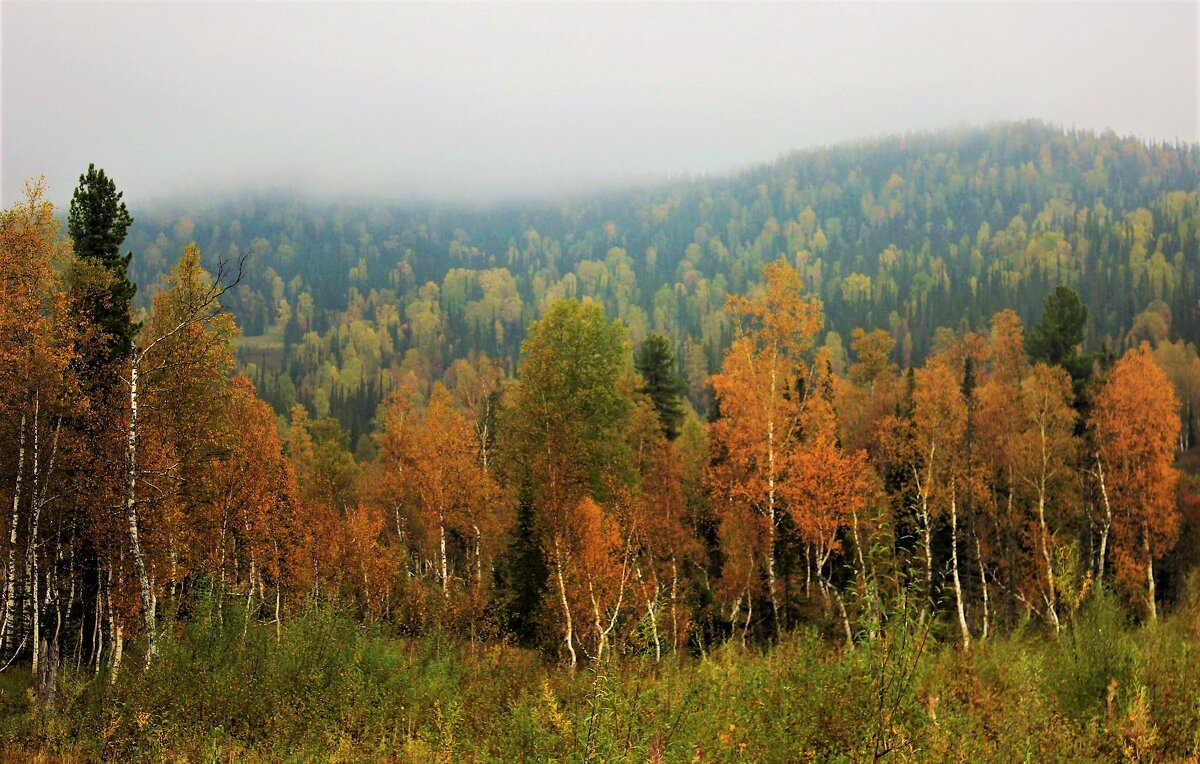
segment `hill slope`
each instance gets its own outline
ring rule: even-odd
[[[436,379],[454,358],[480,352],[513,362],[526,326],[556,297],[590,297],[624,320],[636,342],[652,331],[668,335],[685,367],[694,403],[703,405],[703,377],[713,370],[730,336],[722,308],[726,294],[744,291],[756,281],[764,263],[786,256],[801,269],[807,287],[823,299],[835,357],[854,327],[885,328],[897,338],[897,363],[919,363],[934,342],[937,328],[978,328],[997,310],[1011,306],[1028,324],[1040,314],[1042,299],[1060,282],[1075,287],[1092,310],[1087,345],[1122,347],[1138,313],[1158,299],[1174,334],[1192,338],[1200,329],[1200,153],[1195,145],[1153,145],[1109,133],[1067,132],[1033,121],[974,130],[899,137],[798,153],[742,173],[565,201],[560,206],[514,205],[475,209],[327,203],[258,196],[195,208],[173,203],[138,210],[130,242],[138,281],[149,285],[188,241],[197,240],[208,258],[249,253],[248,271],[232,305],[247,339],[241,359],[280,412],[297,399],[342,418],[357,435],[363,433],[380,397],[398,378]]]

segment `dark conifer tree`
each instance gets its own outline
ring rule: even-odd
[[[509,533],[507,547],[498,560],[493,574],[496,590],[496,605],[500,618],[509,632],[515,636],[521,645],[536,646],[549,573],[548,563],[540,540],[542,536],[532,504],[530,487],[524,485],[519,492],[515,522]]]
[[[97,348],[86,361],[97,366],[131,355],[133,337],[137,327],[130,319],[130,306],[137,287],[126,274],[133,253],[120,254],[120,247],[133,220],[113,182],[103,171],[90,164],[87,172],[81,176],[71,201],[68,216],[68,234],[73,240],[77,257],[101,266],[112,274],[106,298],[87,307],[91,320],[105,332],[107,343],[103,348]]]
[[[664,335],[651,334],[639,346],[634,359],[635,368],[646,382],[638,391],[649,395],[658,414],[665,438],[673,441],[678,435],[683,416],[681,397],[685,384],[675,370],[675,360],[668,340]]]
[[[1026,339],[1026,348],[1032,362],[1041,361],[1064,368],[1072,377],[1078,398],[1091,374],[1093,356],[1080,354],[1079,345],[1084,341],[1084,329],[1089,317],[1088,308],[1082,302],[1077,292],[1069,286],[1060,285],[1044,300],[1044,312],[1041,318],[1031,329]]]

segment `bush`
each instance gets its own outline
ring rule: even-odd
[[[929,761],[1106,760],[1125,757],[1185,760],[1200,753],[1200,610],[1193,604],[1155,626],[1133,626],[1112,602],[1097,597],[1080,611],[1077,626],[1059,635],[1023,633],[977,642],[970,653],[936,642],[915,614],[898,608],[881,621],[877,639],[861,641],[852,649],[802,628],[766,650],[728,641],[700,658],[631,656],[573,672],[530,651],[495,643],[460,643],[434,631],[416,639],[382,631],[326,604],[315,604],[281,628],[244,621],[244,609],[226,603],[222,624],[211,607],[198,607],[193,620],[175,624],[148,671],[133,650],[115,684],[104,674],[63,669],[57,706],[42,710],[33,704],[27,668],[15,666],[0,675],[0,748],[66,761],[254,761],[399,759],[409,761],[690,761],[862,761],[881,757]]]

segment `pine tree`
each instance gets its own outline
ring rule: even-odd
[[[1045,299],[1043,316],[1031,329],[1026,338],[1026,346],[1032,362],[1043,361],[1049,365],[1065,368],[1073,379],[1076,394],[1080,393],[1091,373],[1092,357],[1079,354],[1079,346],[1084,340],[1085,329],[1089,316],[1088,308],[1083,304],[1075,290],[1065,285],[1060,285]]]
[[[130,318],[130,306],[137,287],[128,277],[127,270],[133,253],[120,254],[120,247],[133,220],[113,182],[91,163],[86,174],[81,175],[70,205],[68,217],[68,234],[73,239],[76,256],[101,266],[111,274],[107,299],[91,304],[87,309],[93,322],[103,329],[107,337],[107,346],[88,360],[93,364],[98,365],[131,355],[133,338],[137,328]]]
[[[635,367],[646,383],[637,391],[646,394],[651,398],[661,423],[664,436],[669,440],[674,440],[678,435],[683,416],[681,395],[686,386],[675,370],[675,359],[668,339],[663,335],[651,334],[639,346],[634,358]]]

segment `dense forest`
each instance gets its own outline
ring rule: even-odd
[[[1154,319],[1136,317],[1153,304],[1176,336],[1193,338],[1200,330],[1196,250],[1200,156],[1193,145],[1153,145],[1112,134],[1068,133],[1036,122],[979,130],[922,135],[802,152],[737,175],[541,205],[419,209],[372,204],[330,204],[264,197],[148,208],[130,229],[131,276],[144,287],[144,308],[158,278],[188,243],[198,243],[208,263],[248,255],[252,266],[226,302],[241,328],[240,357],[263,398],[283,415],[298,401],[322,417],[331,413],[350,429],[354,448],[368,431],[377,406],[399,379],[424,391],[457,359],[485,353],[513,375],[528,325],[560,298],[592,298],[627,327],[634,344],[655,332],[670,339],[696,410],[706,412],[705,378],[717,369],[735,331],[724,311],[726,296],[750,290],[766,263],[786,256],[826,310],[820,342],[831,346],[836,371],[846,362],[852,329],[884,329],[896,340],[891,360],[902,367],[920,363],[936,346],[938,328],[978,332],[1000,309],[1013,309],[1027,326],[1039,317],[1044,296],[1061,283],[1072,287],[1090,308],[1085,349],[1116,353],[1163,330]]]
[[[331,757],[430,760],[722,760],[1038,758],[1186,759],[1200,754],[1200,681],[1193,655],[1200,638],[1200,480],[1196,474],[1200,309],[1200,149],[1027,124],[897,138],[796,154],[743,173],[542,205],[418,208],[266,198],[139,207],[95,166],[82,175],[67,210],[55,210],[38,180],[0,221],[0,491],[5,518],[0,626],[0,740],[17,750],[86,759]],[[1030,699],[1021,709],[1005,708],[1007,692]]]

